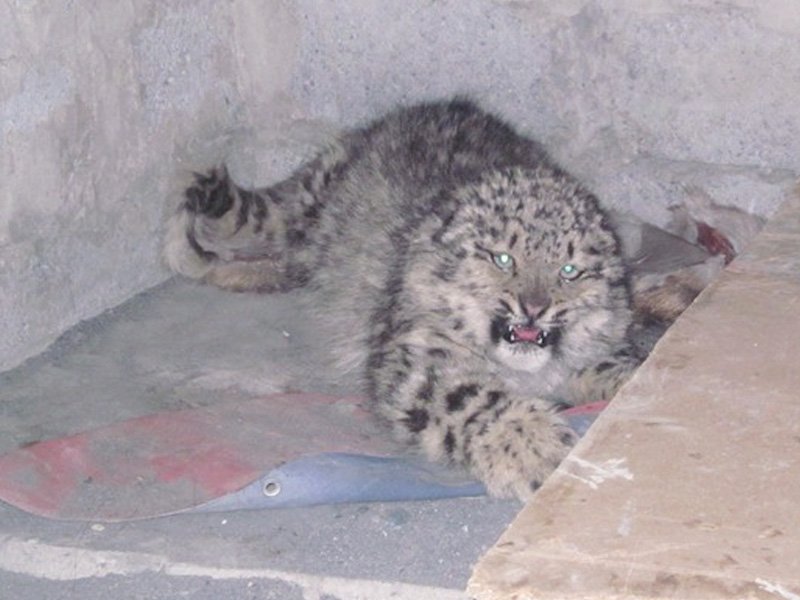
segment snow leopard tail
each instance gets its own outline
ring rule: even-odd
[[[327,152],[305,165],[290,178],[271,187],[254,190],[247,190],[235,184],[223,165],[202,174],[195,174],[193,183],[185,189],[183,201],[168,224],[164,247],[164,259],[171,269],[185,276],[235,291],[281,291],[304,285],[309,280],[316,262],[316,245],[312,239],[317,229],[331,170],[335,168],[333,152]]]

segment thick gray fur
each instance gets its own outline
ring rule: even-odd
[[[628,335],[631,318],[630,286],[617,234],[596,200],[581,184],[551,161],[541,147],[467,100],[403,107],[364,127],[351,130],[286,180],[253,192],[234,185],[223,167],[198,176],[170,224],[165,246],[166,261],[176,272],[233,290],[279,291],[303,285],[310,289],[313,309],[323,326],[338,334],[330,348],[350,369],[361,374],[377,415],[387,420],[396,436],[424,452],[430,458],[464,465],[485,483],[492,494],[528,497],[567,454],[576,439],[557,412],[565,405],[609,398],[636,365]]]

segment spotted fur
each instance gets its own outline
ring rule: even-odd
[[[252,192],[236,186],[222,167],[197,177],[170,225],[165,247],[166,260],[175,271],[233,290],[279,291],[306,285],[324,322],[342,334],[333,350],[361,373],[376,413],[387,421],[397,437],[422,450],[430,458],[463,465],[483,481],[493,495],[527,498],[566,455],[576,438],[557,412],[562,406],[610,397],[636,364],[628,337],[631,316],[629,283],[617,236],[596,199],[579,183],[550,160],[540,146],[466,100],[404,107],[362,128],[351,130],[285,181]]]

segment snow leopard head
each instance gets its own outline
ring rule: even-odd
[[[569,176],[551,169],[524,170],[508,169],[490,174],[458,191],[451,202],[452,209],[432,239],[435,246],[433,274],[436,289],[448,288],[451,292],[431,296],[447,302],[456,326],[460,324],[467,342],[479,346],[481,351],[515,370],[535,373],[557,360],[570,369],[581,368],[605,355],[625,338],[630,320],[630,299],[628,281],[617,238],[595,198]]]

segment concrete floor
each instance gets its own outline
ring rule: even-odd
[[[0,505],[0,598],[63,598],[249,598],[293,600],[461,598],[474,562],[492,545],[521,507],[519,503],[482,497],[435,501],[361,504],[227,513],[183,515],[112,524],[56,521],[33,516],[7,505]],[[71,330],[44,354],[0,376],[0,453],[28,443],[66,435],[158,411],[208,405],[226,398],[251,398],[293,387],[332,392],[349,392],[352,385],[329,378],[323,352],[305,340],[302,320],[295,312],[297,296],[235,295],[175,279]]]

